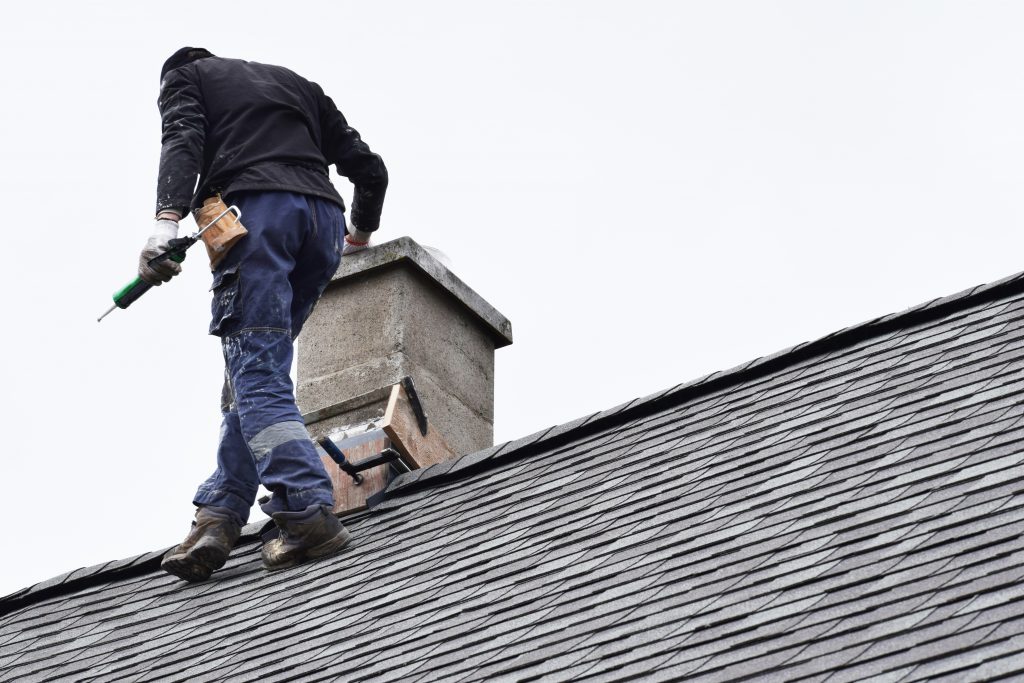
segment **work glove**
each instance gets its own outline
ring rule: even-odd
[[[169,280],[181,272],[181,265],[169,259],[164,260],[154,266],[149,265],[149,261],[167,250],[169,241],[177,237],[178,231],[178,222],[167,219],[157,219],[155,223],[153,233],[149,238],[140,254],[139,261],[139,276],[145,282],[151,285],[158,285]]]
[[[370,232],[364,232],[352,226],[349,230],[344,239],[344,243],[342,251],[343,256],[357,252],[366,249],[369,245],[371,234]]]

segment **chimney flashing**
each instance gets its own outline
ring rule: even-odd
[[[407,377],[391,387],[385,413],[381,420],[352,426],[345,430],[337,430],[318,439],[317,450],[332,482],[334,493],[336,515],[371,506],[373,497],[383,491],[396,473],[406,472],[453,460],[456,455],[438,430],[431,427],[424,414],[411,378]],[[396,458],[397,462],[378,462],[388,454]]]

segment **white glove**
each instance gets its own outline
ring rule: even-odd
[[[181,265],[167,258],[154,266],[149,265],[149,261],[167,250],[169,241],[178,236],[178,222],[167,219],[157,219],[152,233],[140,254],[139,261],[139,276],[145,282],[151,285],[158,285],[169,280],[181,272]]]
[[[363,250],[369,247],[372,233],[368,232],[364,232],[352,226],[349,230],[344,239],[344,243],[342,251],[343,256]]]

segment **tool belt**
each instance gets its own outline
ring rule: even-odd
[[[203,228],[220,215],[219,219],[200,236],[206,248],[210,261],[211,270],[215,268],[233,246],[248,233],[240,221],[239,217],[230,211],[220,195],[205,199],[202,206],[193,212],[196,223],[199,228]]]

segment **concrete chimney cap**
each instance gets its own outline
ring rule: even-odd
[[[373,246],[368,249],[345,256],[332,280],[331,286],[346,280],[358,277],[373,270],[394,267],[404,261],[411,264],[459,301],[487,326],[495,342],[495,349],[509,345],[513,342],[511,322],[454,274],[443,264],[410,237],[404,236]]]

